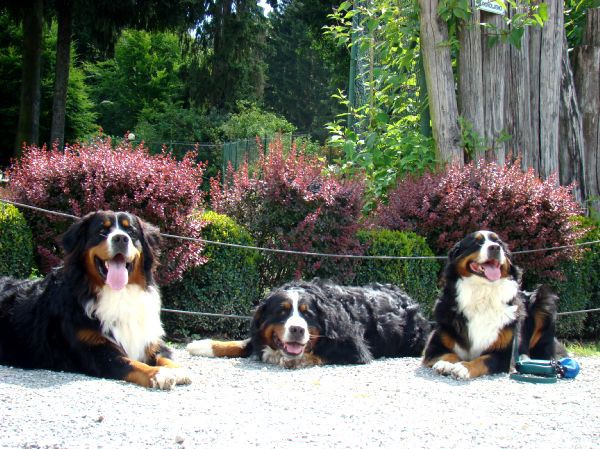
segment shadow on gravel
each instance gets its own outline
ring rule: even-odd
[[[58,372],[46,370],[27,370],[2,366],[3,372],[0,380],[5,384],[19,386],[32,389],[41,389],[52,388],[91,379],[95,379],[84,375],[73,373]]]

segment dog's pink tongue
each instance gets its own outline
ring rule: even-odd
[[[487,263],[482,265],[486,278],[491,281],[495,281],[499,279],[500,279],[501,275],[500,265],[499,264],[491,263]]]
[[[114,290],[119,290],[125,287],[128,281],[128,272],[126,266],[125,260],[120,257],[116,257],[108,262],[108,271],[106,279],[107,284]]]
[[[304,348],[304,345],[297,343],[285,343],[284,346],[285,351],[289,353],[290,354],[296,355],[301,354]]]

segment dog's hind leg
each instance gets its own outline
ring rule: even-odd
[[[521,353],[528,353],[531,358],[538,359],[550,359],[556,357],[557,347],[557,343],[555,339],[555,327],[558,297],[549,287],[542,285],[533,294],[527,307],[527,317],[525,321],[524,332],[521,337],[524,344],[527,344],[527,352],[523,352],[524,348],[521,344]]]
[[[188,352],[192,355],[208,357],[227,357],[232,358],[249,357],[251,350],[250,339],[235,341],[221,341],[209,339],[205,339],[203,340],[197,340],[188,344],[186,348]]]

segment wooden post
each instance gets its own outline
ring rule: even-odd
[[[584,177],[589,205],[596,213],[600,213],[600,8],[588,9],[582,45],[575,50],[575,83],[582,115],[585,153]]]
[[[559,117],[560,93],[563,44],[564,15],[563,0],[547,0],[549,19],[544,25],[542,34],[540,89],[540,146],[541,150],[540,175],[545,178],[558,171]]]
[[[429,103],[432,122],[433,134],[439,156],[442,162],[461,166],[464,164],[463,151],[460,145],[460,135],[458,123],[458,112],[449,45],[444,45],[448,39],[448,30],[445,22],[437,14],[438,0],[419,0],[421,12],[420,19],[420,34],[429,99]]]
[[[586,185],[584,177],[585,156],[582,117],[579,106],[573,74],[567,50],[568,46],[565,32],[563,36],[562,69],[562,76],[560,106],[560,136],[559,159],[560,166],[559,177],[561,185],[568,185],[575,182],[574,195],[578,202],[583,203],[586,196]]]
[[[484,136],[487,148],[486,155],[487,160],[495,161],[502,166],[505,162],[506,152],[505,143],[499,142],[499,137],[505,129],[504,114],[505,104],[505,84],[507,68],[507,48],[508,44],[500,42],[492,46],[487,43],[488,38],[484,35],[482,41],[482,68],[484,97],[482,97],[484,104]],[[482,21],[489,23],[500,29],[507,28],[503,16],[481,11]]]
[[[475,2],[471,1],[472,13],[468,22],[462,23],[458,33],[460,47],[458,69],[458,99],[460,115],[473,126],[473,131],[482,138],[485,136],[484,119],[484,94],[482,68],[482,31],[480,27],[481,19],[479,10],[472,7]],[[476,161],[486,156],[483,149],[477,149],[472,156]]]

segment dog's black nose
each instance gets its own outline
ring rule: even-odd
[[[289,331],[290,335],[293,337],[298,339],[303,337],[305,332],[304,328],[300,326],[290,326]]]
[[[116,248],[121,249],[126,249],[129,243],[130,239],[128,235],[124,234],[116,234],[111,237],[111,242]]]
[[[491,244],[488,248],[488,254],[490,258],[499,258],[500,256],[500,252],[501,248],[499,244]]]

